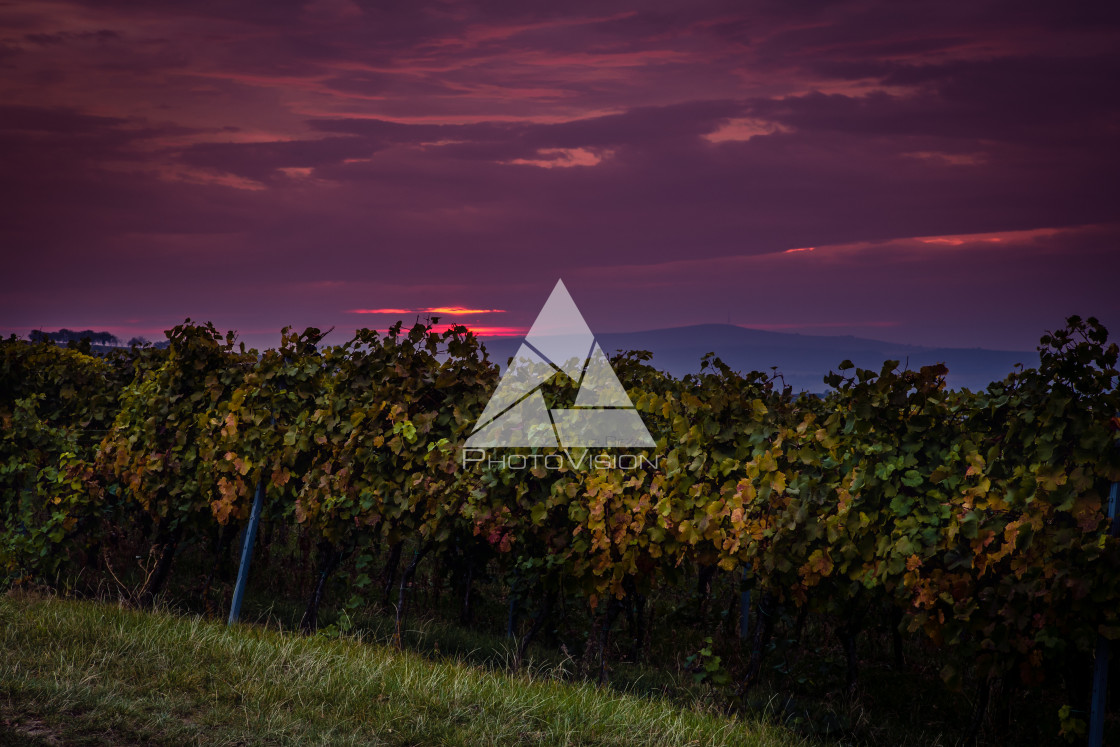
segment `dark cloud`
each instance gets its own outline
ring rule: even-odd
[[[1118,101],[1120,12],[1107,4],[816,2],[517,3],[205,2],[169,6],[100,2],[0,8],[0,241],[14,256],[0,288],[0,315],[10,327],[118,325],[169,324],[186,314],[253,331],[293,324],[350,324],[345,308],[466,305],[529,316],[559,274],[586,290],[589,314],[619,329],[718,320],[730,312],[757,324],[807,324],[830,318],[883,326],[900,341],[977,344],[1036,338],[1040,323],[1088,308],[1120,324],[1120,305],[1106,298],[1099,279],[1115,268]],[[929,309],[941,297],[963,299],[959,310]],[[972,236],[948,247],[919,238]]]
[[[266,181],[275,176],[278,170],[288,168],[312,168],[338,163],[350,158],[368,158],[379,148],[367,138],[354,138],[336,137],[313,140],[304,140],[240,143],[205,143],[193,145],[183,151],[181,160],[190,165],[236,175],[259,181]]]
[[[122,118],[91,115],[65,108],[47,108],[31,106],[7,105],[0,105],[0,130],[7,131],[37,132],[45,134],[65,134],[77,137],[95,135],[108,131],[115,131],[128,120]]]
[[[121,38],[120,34],[110,29],[101,29],[94,31],[47,33],[38,33],[26,34],[23,38],[27,41],[39,45],[51,45],[62,44],[75,41],[106,41],[117,40]]]

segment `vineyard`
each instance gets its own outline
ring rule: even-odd
[[[775,375],[732,371],[716,358],[705,358],[701,373],[676,379],[657,371],[641,352],[619,353],[610,361],[657,443],[637,469],[602,468],[599,461],[519,470],[461,459],[460,450],[497,383],[499,369],[465,328],[436,333],[431,325],[358,332],[342,345],[323,345],[320,330],[284,331],[280,348],[257,352],[207,324],[185,323],[168,332],[168,348],[134,346],[97,357],[80,346],[10,339],[0,343],[0,586],[49,588],[79,596],[122,594],[142,608],[171,593],[217,616],[227,612],[242,533],[258,491],[263,498],[250,587],[299,602],[301,629],[312,633],[325,615],[344,623],[369,614],[390,620],[400,645],[411,616],[439,607],[460,626],[497,627],[515,638],[513,666],[521,666],[531,644],[562,648],[580,661],[583,677],[606,682],[618,660],[685,660],[695,681],[731,704],[745,704],[760,687],[856,693],[872,647],[890,665],[968,696],[955,738],[975,741],[995,706],[1043,689],[1053,695],[1053,731],[1073,739],[1084,733],[1092,662],[1098,639],[1120,640],[1120,538],[1110,535],[1106,508],[1112,483],[1120,480],[1118,352],[1097,320],[1072,317],[1065,328],[1041,337],[1038,367],[1018,370],[980,392],[947,390],[944,366],[909,370],[890,360],[877,372],[839,364],[823,396],[794,393]],[[832,678],[796,676],[808,668],[823,630],[841,653]],[[568,379],[548,383],[549,404],[573,401],[576,385]]]

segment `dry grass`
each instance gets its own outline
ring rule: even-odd
[[[432,663],[415,654],[356,641],[309,638],[252,627],[232,628],[199,618],[136,612],[111,605],[17,596],[0,598],[0,743],[29,744],[381,745],[512,745],[516,744],[703,745],[794,745],[801,739],[779,726],[724,717],[713,713],[536,676],[493,673],[461,662]]]

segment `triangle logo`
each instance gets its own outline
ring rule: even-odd
[[[496,387],[465,446],[471,448],[502,447],[654,447],[655,442],[563,283],[559,280]],[[566,409],[548,408],[540,387],[560,373],[579,383],[574,407]]]

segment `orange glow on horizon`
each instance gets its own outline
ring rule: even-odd
[[[524,327],[500,326],[482,326],[466,324],[459,325],[443,324],[433,325],[433,331],[441,333],[457,326],[465,327],[477,337],[521,337],[528,333],[528,329]]]
[[[504,309],[479,309],[460,306],[442,306],[438,307],[423,307],[411,309],[405,308],[384,308],[362,309],[351,309],[346,313],[394,315],[418,314],[464,315],[498,313],[505,313]]]
[[[366,314],[382,314],[386,315],[409,314],[414,313],[415,310],[394,308],[381,308],[379,309],[352,309],[347,311],[347,313]]]
[[[505,310],[499,309],[477,309],[467,308],[460,306],[448,306],[444,307],[429,307],[418,310],[426,313],[456,315],[480,314],[495,313],[505,313]]]
[[[440,334],[457,327],[465,328],[477,337],[521,337],[527,334],[529,328],[523,327],[501,326],[484,326],[469,324],[438,324],[431,327],[431,331]],[[376,329],[377,333],[386,333],[388,329]]]

